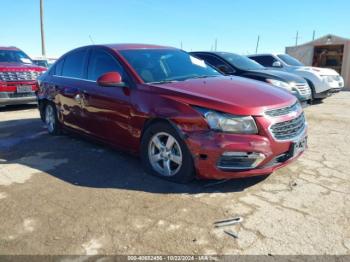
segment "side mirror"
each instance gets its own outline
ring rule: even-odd
[[[272,65],[272,67],[281,68],[282,66],[281,62],[277,61],[275,61]]]
[[[224,74],[229,75],[234,74],[235,72],[233,69],[226,65],[220,65],[217,67],[220,72]]]
[[[119,72],[107,72],[98,78],[97,81],[98,85],[106,87],[120,87],[125,86],[125,84],[122,80],[122,78]]]

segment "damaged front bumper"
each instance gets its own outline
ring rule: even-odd
[[[197,132],[186,135],[186,142],[193,156],[198,178],[211,179],[224,179],[248,177],[263,175],[267,175],[284,166],[291,162],[300,156],[304,152],[293,152],[294,148],[292,141],[276,141],[260,135],[245,135],[221,133],[212,131],[206,132]]]

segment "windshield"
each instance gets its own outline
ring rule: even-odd
[[[263,70],[266,68],[265,67],[252,60],[247,57],[231,53],[220,53],[220,57],[221,56],[235,67],[242,70]]]
[[[33,60],[33,61],[36,65],[48,68],[49,66],[48,62],[45,60]]]
[[[18,50],[0,50],[0,62],[10,62],[27,64],[31,64],[33,63],[31,59],[23,52]]]
[[[298,60],[291,56],[284,54],[280,55],[277,56],[281,59],[287,64],[291,66],[304,66],[304,64],[303,64]]]
[[[191,56],[187,53],[183,51],[174,49],[143,49],[141,50],[124,50],[120,52],[134,69],[143,80],[146,83],[159,83],[173,81],[182,81],[193,78],[220,76],[221,74],[201,60]]]

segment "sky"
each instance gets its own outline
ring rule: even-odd
[[[234,52],[241,54],[250,54],[255,52],[258,35],[260,35],[259,52],[284,52],[286,46],[295,45],[296,32],[299,31],[299,43],[311,41],[315,29],[317,38],[330,33],[344,37],[350,38],[350,0],[216,0],[83,0],[44,0],[44,16],[47,57],[57,57],[74,48],[94,43],[98,44],[109,43],[145,43],[181,47],[186,51],[211,50],[215,45],[215,39],[217,39],[217,50]],[[2,9],[1,16],[0,46],[17,46],[32,57],[40,56],[41,52],[39,8],[39,0],[0,0]]]

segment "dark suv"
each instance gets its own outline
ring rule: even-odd
[[[301,102],[311,100],[311,90],[306,80],[294,74],[268,69],[262,66],[256,62],[244,56],[227,52],[191,52],[192,55],[204,60],[225,75],[232,75],[239,76],[265,82],[270,84],[276,87],[284,89],[296,96]]]

